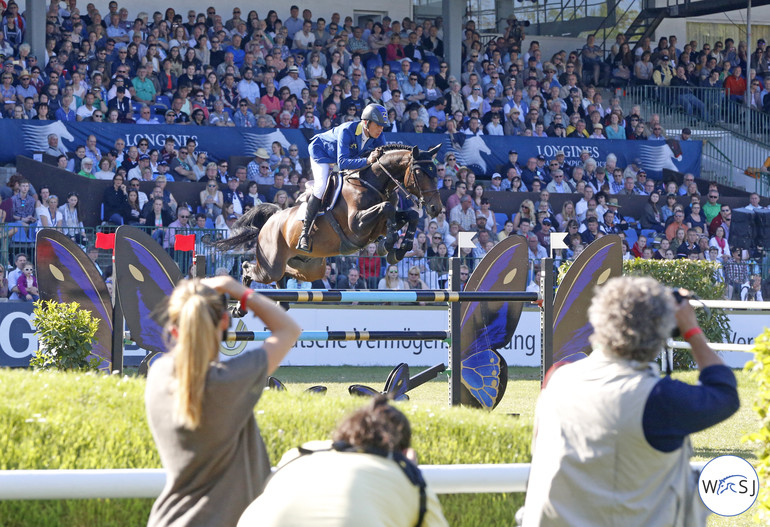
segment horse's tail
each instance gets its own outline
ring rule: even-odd
[[[248,249],[256,243],[260,230],[269,218],[277,212],[281,210],[276,204],[268,203],[262,203],[252,208],[234,223],[232,229],[232,234],[229,238],[218,240],[211,244],[219,250],[230,250],[240,248]]]

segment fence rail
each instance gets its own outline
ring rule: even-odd
[[[0,500],[31,500],[92,499],[157,498],[165,485],[166,475],[162,469],[98,469],[94,470],[14,470],[0,471]],[[422,465],[420,468],[428,484],[437,494],[476,493],[502,493],[525,492],[531,464],[516,464],[446,465]],[[695,470],[701,471],[706,462],[693,462],[690,466]]]

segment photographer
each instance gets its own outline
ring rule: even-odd
[[[526,37],[524,28],[529,26],[530,22],[526,20],[518,22],[515,15],[510,15],[507,20],[507,26],[505,30],[504,38],[507,42],[510,37],[514,40],[514,43],[520,47],[522,42]]]
[[[279,526],[283,527],[316,525],[333,526],[363,525],[439,527],[447,525],[436,494],[427,487],[416,464],[416,455],[411,446],[411,426],[405,414],[389,404],[385,396],[378,395],[368,404],[345,419],[333,434],[333,442],[317,441],[287,452],[266,486],[263,494],[248,507],[238,523],[238,527],[265,526]]]
[[[183,280],[177,286],[168,301],[166,331],[171,351],[153,363],[148,373],[145,397],[148,422],[167,476],[166,485],[154,504],[148,522],[148,526],[183,525],[206,525],[233,526],[251,501],[259,495],[270,472],[270,462],[254,416],[254,409],[269,375],[276,370],[299,336],[300,329],[284,310],[227,276],[196,280]],[[243,353],[225,362],[217,361],[222,335],[230,326],[226,295],[240,299],[241,309],[251,311],[263,321],[272,334],[259,349]]]
[[[678,304],[670,291],[652,278],[623,277],[613,279],[597,292],[588,313],[594,332],[590,338],[594,349],[589,357],[549,372],[536,411],[533,457],[524,511],[524,526],[577,525],[669,526],[674,525],[705,525],[705,511],[697,495],[696,476],[688,465],[691,449],[688,435],[718,424],[738,410],[739,403],[734,374],[707,344],[706,337],[697,325],[695,314],[687,299]],[[659,375],[657,367],[651,363],[661,351],[675,324],[692,347],[693,357],[700,371],[699,384],[691,385]]]

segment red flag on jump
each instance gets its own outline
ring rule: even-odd
[[[115,242],[115,233],[96,233],[96,242],[95,244],[96,248],[108,250],[114,250]]]
[[[194,233],[189,235],[176,235],[175,238],[174,249],[178,251],[194,251],[195,245],[195,237]]]

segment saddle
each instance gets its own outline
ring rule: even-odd
[[[321,201],[321,211],[319,212],[319,216],[332,209],[338,200],[344,183],[344,176],[346,175],[339,172],[334,172],[330,174],[329,181]]]

